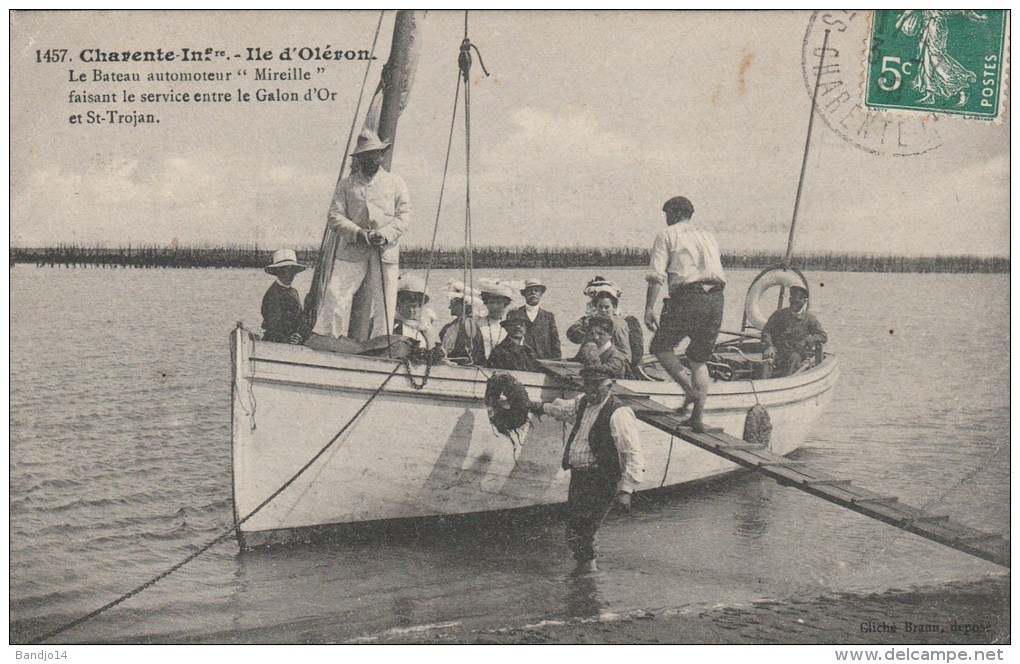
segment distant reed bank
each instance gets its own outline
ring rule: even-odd
[[[273,249],[256,246],[156,246],[152,245],[116,247],[63,244],[50,247],[32,248],[10,247],[10,266],[19,263],[55,267],[208,268],[259,268],[270,263]],[[803,270],[865,272],[959,273],[1010,273],[1010,257],[957,256],[901,256],[827,252],[795,255],[791,264]],[[631,247],[502,247],[484,246],[473,249],[469,262],[476,268],[555,268],[642,267],[648,264],[648,250]],[[423,247],[405,247],[401,253],[401,266],[407,269],[456,269],[465,266],[465,253],[462,249],[440,248],[431,253]],[[782,255],[765,252],[731,252],[721,255],[724,266],[730,268],[762,269],[780,262]],[[318,259],[318,251],[314,246],[296,249],[300,261],[313,266]]]

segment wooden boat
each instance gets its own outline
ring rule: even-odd
[[[491,427],[484,398],[490,370],[476,367],[439,365],[426,368],[386,358],[328,352],[303,346],[264,342],[240,324],[231,334],[233,491],[236,531],[242,549],[306,537],[333,526],[390,520],[474,514],[565,503],[569,476],[560,467],[562,449],[569,430],[550,418],[533,418],[516,445]],[[773,428],[768,449],[783,456],[799,448],[831,394],[838,375],[835,358],[827,356],[806,371],[785,378],[752,380],[761,364],[756,340],[741,336],[717,348],[723,380],[714,383],[707,402],[706,421],[739,436],[749,409],[758,404],[767,410]],[[655,428],[639,423],[646,466],[642,490],[676,486],[721,475],[739,469],[731,462],[687,444]],[[399,12],[388,70],[410,72],[402,85],[396,76],[387,78],[378,132],[384,140],[393,140],[399,109],[412,76],[415,17]],[[536,401],[577,394],[569,382],[542,373],[511,372]],[[671,408],[681,405],[684,393],[670,380],[620,381],[633,391]],[[461,46],[461,65],[470,64],[470,44],[466,38]],[[312,290],[322,288],[317,273]]]
[[[234,507],[238,520],[252,511],[307,463],[392,375],[369,406],[317,462],[236,531],[242,548],[304,538],[327,526],[383,520],[470,514],[565,503],[569,475],[559,467],[568,428],[551,418],[533,418],[518,447],[490,426],[484,397],[489,368],[433,365],[422,388],[424,369],[390,359],[315,351],[303,346],[264,342],[240,325],[231,334],[233,381],[232,420]],[[714,382],[707,404],[706,420],[731,432],[742,432],[748,410],[757,403],[767,408],[772,426],[770,450],[784,456],[800,446],[829,399],[838,376],[836,358],[829,356],[810,370],[784,378]],[[646,467],[642,490],[680,485],[725,474],[739,467],[639,422]],[[577,393],[558,379],[540,373],[510,372],[527,388],[530,398],[548,400]],[[684,393],[671,381],[619,381],[622,385],[674,408],[682,403]]]

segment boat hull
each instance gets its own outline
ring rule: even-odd
[[[240,546],[247,548],[294,539],[328,527],[376,521],[459,515],[527,508],[566,502],[569,474],[560,468],[562,449],[570,429],[549,417],[533,418],[516,445],[490,427],[484,402],[486,381],[492,370],[473,367],[433,366],[424,388],[417,389],[397,360],[320,352],[301,346],[262,342],[240,326],[231,335],[232,369],[232,452],[234,509]],[[807,372],[782,379],[713,383],[706,411],[706,421],[735,435],[742,433],[747,410],[758,402],[768,410],[773,428],[770,448],[783,456],[798,448],[829,398],[838,375],[834,357]],[[738,469],[734,464],[638,422],[646,466],[641,491],[705,480]],[[511,372],[527,389],[531,399],[550,400],[577,394],[558,379],[538,373]],[[624,385],[672,408],[683,403],[683,392],[671,382],[620,381]],[[333,439],[327,450],[281,492],[249,518],[245,518],[284,485]],[[423,380],[424,367],[413,368],[416,384]]]

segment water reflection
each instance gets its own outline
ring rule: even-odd
[[[737,488],[733,495],[736,500],[736,509],[733,515],[735,523],[735,531],[738,541],[752,542],[761,538],[768,532],[768,516],[767,505],[772,487],[767,484],[772,481],[759,476],[748,476],[745,483]]]

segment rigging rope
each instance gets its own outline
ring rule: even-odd
[[[438,199],[437,208],[425,277],[425,291],[427,292],[430,274],[434,261],[434,253],[443,200],[448,173],[458,107],[459,101],[461,80],[458,72],[456,89],[447,148],[441,185]],[[462,317],[465,315],[462,310]]]
[[[465,36],[460,47],[460,52],[458,58],[458,64],[464,84],[465,144],[465,169],[466,173],[465,182],[465,236],[464,259],[464,282],[468,294],[474,291],[473,268],[473,235],[471,213],[471,134],[470,69],[472,65],[471,50],[473,46],[468,37],[468,13],[465,11]],[[474,335],[472,334],[468,342],[469,356],[473,356]],[[474,47],[485,75],[489,75],[481,60],[480,52]]]
[[[153,578],[105,605],[79,618],[50,631],[29,641],[30,644],[38,644],[81,624],[136,595],[184,566],[222,541],[235,534],[237,528],[254,516],[291,485],[327,451],[353,424],[385,387],[401,367],[402,363],[397,363],[385,379],[366,401],[329,441],[326,445],[289,479],[247,515],[236,522],[235,526],[225,531],[178,563]]]

